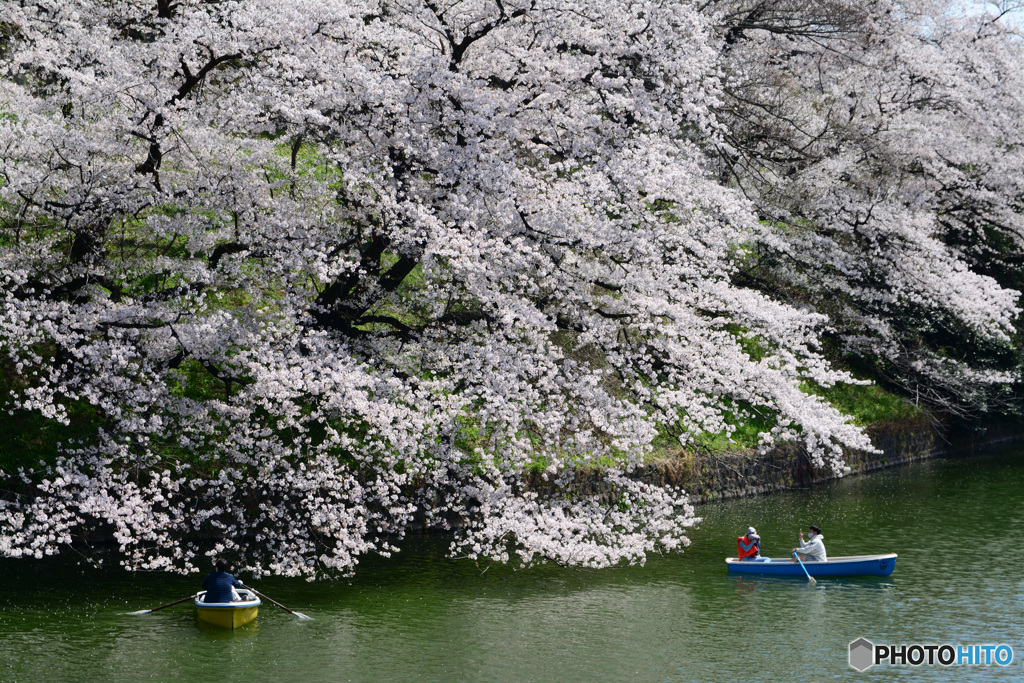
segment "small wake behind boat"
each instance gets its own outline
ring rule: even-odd
[[[254,592],[247,589],[242,588],[237,591],[242,600],[237,602],[209,603],[203,601],[207,591],[200,591],[196,596],[194,602],[199,620],[208,623],[218,626],[231,629],[241,627],[254,621],[257,615],[258,608],[262,603],[260,599]]]
[[[826,561],[804,561],[803,565],[812,577],[842,577],[871,576],[886,577],[892,574],[898,556],[894,553],[874,555],[842,556],[830,558]],[[747,561],[743,562],[731,557],[725,559],[730,573],[770,576],[806,576],[799,563],[791,558],[773,558],[768,562]]]

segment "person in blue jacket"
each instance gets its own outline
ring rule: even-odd
[[[227,571],[228,565],[224,559],[218,559],[215,563],[215,571],[211,572],[203,581],[202,588],[207,591],[203,602],[216,603],[223,603],[241,600],[241,596],[233,589],[243,587],[243,583]]]

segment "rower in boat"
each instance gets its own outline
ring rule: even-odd
[[[255,620],[261,601],[253,590],[245,588],[243,583],[228,572],[228,564],[224,559],[218,559],[215,564],[215,570],[204,579],[203,584],[204,591],[200,591],[195,598],[195,607],[200,621],[226,628],[234,629],[247,625]]]
[[[820,528],[815,525],[810,525],[808,534],[808,538],[805,542],[802,529],[799,533],[800,543],[800,547],[793,548],[792,551],[798,554],[802,562],[813,561],[827,562],[827,556]],[[791,561],[796,562],[795,556]]]
[[[204,602],[218,603],[238,602],[241,598],[235,588],[243,588],[244,584],[227,571],[229,567],[225,559],[217,559],[215,563],[215,570],[204,579],[202,587],[206,592]]]

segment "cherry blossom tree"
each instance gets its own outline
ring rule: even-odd
[[[758,283],[751,260],[764,252],[795,255],[791,287],[804,286],[812,248],[841,269],[853,250],[830,254],[835,238],[798,227],[872,208],[873,191],[842,189],[842,153],[799,169],[791,194],[822,177],[831,198],[798,215],[777,165],[762,164],[776,181],[756,182],[752,131],[736,101],[764,66],[724,25],[722,8],[660,1],[472,0],[441,2],[16,0],[0,5],[0,342],[8,411],[66,424],[86,412],[97,425],[85,440],[65,441],[52,460],[13,473],[21,487],[0,502],[0,552],[10,556],[52,554],[92,527],[111,533],[127,566],[192,571],[213,554],[233,552],[250,571],[298,575],[351,571],[363,553],[388,553],[413,524],[454,528],[453,553],[469,557],[603,567],[682,547],[695,517],[684,493],[633,477],[658,438],[727,433],[752,414],[770,422],[763,441],[800,440],[817,466],[842,468],[842,448],[872,448],[864,433],[806,387],[854,380],[822,356],[821,337],[836,320],[850,341],[849,316],[785,300],[786,290]],[[1015,294],[973,267],[902,201],[886,205],[885,227],[905,230],[915,266],[904,279],[931,278],[924,306],[956,291],[948,305],[978,337],[1003,342],[1015,313]],[[1015,221],[1007,178],[984,197]],[[863,317],[876,336],[897,317],[894,303]],[[792,78],[801,105],[813,99],[803,71]],[[999,174],[960,167],[963,178],[999,178]],[[581,471],[603,475],[601,486],[584,486]],[[830,278],[821,299],[850,287]],[[886,252],[875,270],[895,274]]]
[[[721,149],[722,171],[743,188],[767,228],[743,282],[781,297],[813,302],[815,309],[829,316],[838,348],[870,362],[876,375],[924,403],[943,411],[968,412],[989,407],[1013,380],[1020,361],[1013,339],[1018,311],[1020,259],[1024,249],[1024,158],[1022,117],[1021,40],[1007,14],[1016,5],[1003,3],[994,13],[965,14],[958,5],[937,1],[847,3],[790,1],[725,3],[720,29],[725,39],[726,86],[719,112],[729,132]]]

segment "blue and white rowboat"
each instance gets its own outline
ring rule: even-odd
[[[803,565],[811,576],[820,577],[888,576],[892,574],[898,555],[894,553],[887,554],[831,557],[826,562],[814,561],[804,561]],[[725,558],[730,573],[769,576],[794,576],[805,577],[803,570],[798,562],[791,558],[771,558],[771,562],[740,561],[736,558]]]

